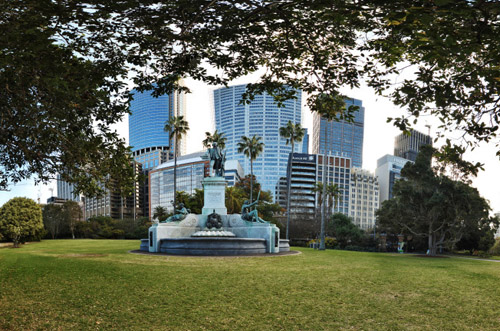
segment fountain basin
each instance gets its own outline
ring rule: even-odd
[[[184,238],[166,238],[160,240],[160,252],[168,254],[177,255],[213,256],[229,256],[255,254],[262,254],[266,253],[266,240],[261,238],[247,238],[225,237],[186,237]]]

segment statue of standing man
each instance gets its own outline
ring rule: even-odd
[[[210,162],[210,177],[216,176],[223,177],[225,173],[225,162],[226,158],[225,151],[222,151],[220,147],[218,146],[217,142],[213,142],[212,147],[208,148],[207,153],[204,158],[208,158],[209,158]],[[208,153],[208,157],[207,156]]]

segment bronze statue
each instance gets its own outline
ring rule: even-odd
[[[206,225],[208,229],[210,229],[214,228],[218,229],[222,228],[222,219],[220,215],[215,212],[215,209],[212,214],[208,215]]]
[[[164,222],[171,222],[182,221],[190,212],[190,210],[186,208],[185,207],[183,203],[179,203],[179,208],[175,210],[176,212],[177,213],[173,215],[166,219]]]
[[[224,169],[226,158],[226,153],[219,148],[217,142],[213,142],[212,147],[208,148],[207,153],[201,158],[210,160],[210,177],[216,176],[223,177],[225,173],[225,167]]]
[[[266,221],[265,221],[258,216],[258,212],[256,208],[256,206],[258,203],[260,195],[260,191],[257,197],[257,199],[253,202],[248,201],[250,200],[245,200],[244,204],[242,206],[241,214],[241,218],[246,221],[253,222],[266,223]]]

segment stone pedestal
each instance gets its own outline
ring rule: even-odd
[[[222,177],[206,177],[202,182],[204,189],[204,206],[202,210],[202,215],[207,215],[211,214],[215,211],[218,215],[227,215],[227,209],[225,206],[225,189],[227,185],[226,180]]]

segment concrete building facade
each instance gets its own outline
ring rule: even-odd
[[[377,177],[369,171],[358,168],[352,168],[349,195],[349,211],[348,215],[352,218],[355,225],[364,230],[373,229],[375,226],[376,218],[375,213],[379,206],[379,185]]]
[[[431,136],[412,129],[409,136],[403,133],[395,137],[394,150],[394,155],[411,161],[415,162],[420,147],[424,145],[432,145],[432,140]]]

